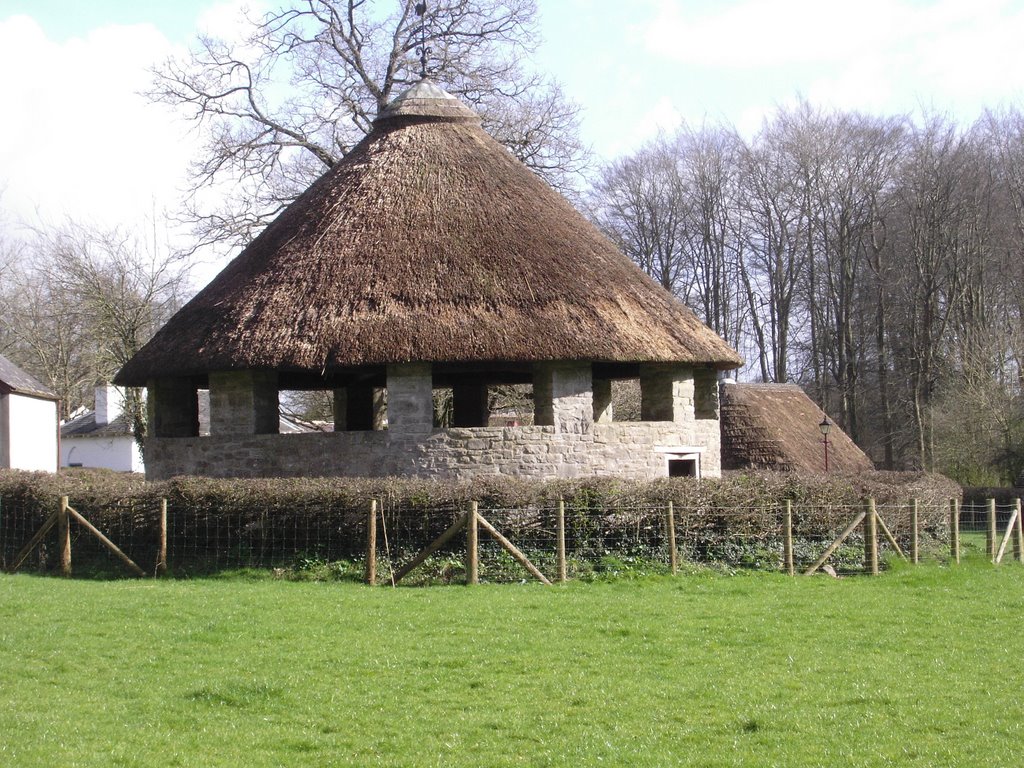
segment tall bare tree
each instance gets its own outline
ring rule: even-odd
[[[930,116],[921,122],[818,109],[803,103],[777,111],[747,143],[723,129],[683,130],[608,164],[594,186],[593,207],[603,225],[641,266],[685,296],[706,321],[742,350],[755,350],[745,375],[803,384],[885,468],[935,467],[967,480],[1009,480],[1024,469],[1024,210],[1024,117],[1018,108],[989,113],[968,131],[944,117]]]
[[[535,0],[427,0],[423,18],[416,14],[417,0],[294,0],[289,4],[260,18],[247,19],[251,33],[240,43],[202,36],[186,59],[168,61],[155,70],[151,99],[177,107],[204,127],[207,145],[193,167],[193,186],[184,217],[195,226],[199,245],[210,242],[246,243],[316,177],[335,164],[370,129],[374,116],[401,90],[421,77],[420,55],[426,46],[427,69],[432,78],[476,107],[490,130],[531,167],[558,187],[569,187],[586,162],[586,153],[578,138],[578,107],[567,100],[554,82],[528,70],[523,63],[537,41]],[[226,205],[210,208],[208,188],[223,190],[228,183],[235,191]]]
[[[746,322],[746,302],[741,291],[739,278],[744,246],[743,223],[738,214],[739,177],[738,160],[742,145],[734,132],[721,127],[706,126],[698,130],[683,128],[677,137],[676,144],[682,175],[689,199],[683,209],[687,216],[687,224],[684,228],[685,246],[684,260],[689,262],[694,273],[693,307],[707,324],[728,341],[735,343],[740,337]]]
[[[690,221],[691,193],[683,176],[676,141],[660,136],[631,156],[614,161],[603,168],[595,192],[594,214],[597,222],[626,255],[666,289],[684,300],[688,299],[694,283],[693,265],[684,257]]]
[[[805,317],[800,306],[800,288],[806,278],[809,217],[808,201],[798,169],[799,159],[794,152],[795,145],[783,123],[776,121],[766,124],[752,142],[745,147],[740,158],[741,189],[738,214],[744,218],[745,251],[740,274],[749,305],[753,331],[759,352],[760,375],[763,381],[785,382],[789,380],[790,353],[795,327]]]

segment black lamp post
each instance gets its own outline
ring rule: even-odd
[[[828,450],[829,444],[828,435],[832,425],[826,414],[819,426],[819,428],[823,436],[824,454],[824,467],[826,474],[829,470],[829,465]]]

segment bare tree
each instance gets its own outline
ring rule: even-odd
[[[901,169],[900,203],[897,210],[899,239],[893,241],[896,252],[902,255],[899,306],[902,310],[899,329],[901,360],[905,361],[916,459],[919,466],[931,470],[934,466],[933,406],[939,389],[946,334],[958,299],[957,271],[963,255],[960,240],[960,227],[965,223],[964,195],[966,148],[965,139],[957,127],[944,118],[932,117],[912,138]]]
[[[795,326],[801,321],[799,289],[805,280],[807,265],[806,245],[809,225],[808,200],[803,188],[792,141],[784,124],[777,121],[765,125],[751,144],[745,147],[740,158],[741,188],[738,214],[744,218],[744,258],[740,265],[740,274],[749,307],[752,326],[759,352],[759,367],[762,381],[786,382],[789,378],[790,347]]]
[[[27,246],[27,254],[16,271],[15,290],[8,295],[0,327],[13,336],[19,356],[61,396],[64,417],[91,400],[93,384],[111,379],[178,307],[188,274],[182,258],[161,248],[154,233],[146,237],[118,230],[99,230],[69,221],[59,227],[38,229]],[[129,391],[125,408],[137,437],[143,434],[145,422],[140,391]]]
[[[674,141],[661,137],[644,146],[634,155],[614,161],[603,168],[595,189],[593,208],[597,223],[625,254],[667,290],[687,301],[693,285],[693,268],[683,257],[686,241],[690,195],[683,180]]]
[[[1007,480],[1022,473],[1024,458],[1024,115],[1019,108],[989,113],[968,131],[944,117],[928,116],[922,121],[818,110],[804,103],[776,113],[750,142],[742,142],[725,131],[683,131],[608,164],[595,186],[593,207],[601,224],[640,265],[689,300],[704,319],[738,348],[757,350],[750,372],[767,381],[798,381],[886,468],[935,468],[966,481]]]
[[[682,231],[685,239],[684,259],[689,262],[694,273],[694,292],[693,307],[707,324],[726,340],[735,343],[740,337],[746,322],[745,301],[741,291],[740,266],[743,256],[743,223],[738,214],[739,176],[738,161],[743,144],[733,131],[717,127],[705,127],[699,130],[691,130],[684,127],[677,137],[676,143],[684,186],[689,198],[683,209],[689,221]]]
[[[95,380],[93,358],[89,334],[81,315],[73,306],[67,304],[58,287],[49,280],[47,275],[39,275],[25,265],[20,264],[9,272],[5,279],[2,311],[0,315],[0,334],[6,337],[7,347],[5,354],[49,386],[60,397],[61,417],[65,418],[84,403]]]
[[[478,108],[486,126],[518,156],[556,186],[568,186],[585,165],[587,155],[578,139],[578,110],[550,80],[526,71],[522,63],[537,41],[535,0],[436,0],[426,3],[426,15],[417,17],[415,0],[297,0],[259,19],[248,19],[252,33],[240,44],[202,36],[186,60],[170,60],[156,70],[150,99],[177,107],[206,128],[206,146],[193,168],[193,188],[184,214],[199,235],[197,246],[210,242],[246,243],[318,175],[334,165],[370,129],[374,116],[404,87],[419,80],[424,40],[430,77]],[[223,208],[209,210],[204,190],[231,182],[236,193]]]

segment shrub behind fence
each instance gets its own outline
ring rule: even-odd
[[[808,566],[859,510],[866,491],[877,499],[879,512],[898,540],[909,541],[909,495],[920,498],[921,529],[926,548],[940,552],[948,530],[948,502],[956,487],[943,477],[915,474],[876,473],[853,477],[756,474],[701,481],[678,479],[642,483],[607,480],[537,482],[513,480],[468,484],[396,480],[292,480],[232,481],[189,478],[150,484],[110,473],[71,473],[55,476],[0,472],[0,566],[6,567],[53,510],[61,492],[71,497],[71,505],[107,534],[142,570],[153,572],[159,543],[159,501],[167,499],[167,560],[173,574],[190,575],[242,568],[279,569],[290,574],[357,575],[366,552],[369,501],[379,499],[381,579],[387,581],[390,564],[405,562],[449,527],[468,507],[471,500],[479,500],[481,513],[542,568],[550,571],[555,555],[558,499],[565,499],[566,553],[571,578],[666,570],[670,562],[666,522],[668,503],[674,504],[677,548],[683,562],[769,569],[781,568],[783,547],[782,518],[785,499],[792,504],[795,565]],[[105,575],[120,571],[105,549],[72,526],[75,572]],[[421,579],[458,580],[462,575],[466,537],[456,537],[434,555]],[[482,579],[503,580],[523,578],[524,574],[487,535],[480,536]],[[842,570],[859,570],[863,555],[863,539],[854,534],[831,559]],[[34,560],[35,568],[54,567],[54,546],[46,541]]]

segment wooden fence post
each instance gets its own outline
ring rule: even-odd
[[[1022,502],[1020,498],[1016,498],[1016,505],[1017,513],[1016,528],[1014,539],[1014,555],[1018,562],[1024,563],[1024,521],[1021,520],[1024,515],[1022,511]]]
[[[987,512],[986,543],[986,548],[987,554],[991,562],[995,563],[996,559],[996,545],[997,532],[996,503],[994,498],[988,499]]]
[[[959,505],[959,501],[955,498],[950,500],[949,504],[950,528],[950,550],[951,558],[954,563],[959,564],[960,560],[959,517],[960,519]]]
[[[557,511],[557,555],[558,581],[564,584],[567,580],[567,570],[565,540],[565,508],[564,499],[559,499]]]
[[[71,547],[68,508],[69,504],[68,495],[60,497],[60,507],[57,519],[58,539],[58,549],[61,575],[65,577],[70,577],[72,572],[71,561]]]
[[[675,531],[674,518],[674,509],[673,502],[669,500],[668,504],[666,517],[667,533],[669,549],[669,557],[671,573],[676,576],[678,570],[678,554]]]
[[[467,526],[466,580],[467,584],[479,584],[478,573],[478,502],[472,501]]]
[[[793,522],[792,517],[792,501],[788,498],[785,503],[783,526],[784,560],[784,566],[788,575],[795,576],[795,570],[792,529]]]
[[[166,575],[167,571],[167,544],[168,522],[168,510],[166,498],[161,498],[159,515],[158,548],[155,572],[156,577]]]
[[[911,562],[915,564],[919,564],[919,499],[913,498],[911,506]]]
[[[878,557],[877,526],[875,503],[874,498],[868,498],[867,503],[867,510],[863,525],[864,533],[865,557],[864,568],[872,575],[878,575],[879,571]]]
[[[369,514],[367,520],[367,546],[365,576],[366,583],[370,586],[376,586],[377,518],[377,499],[371,499],[369,507]]]

